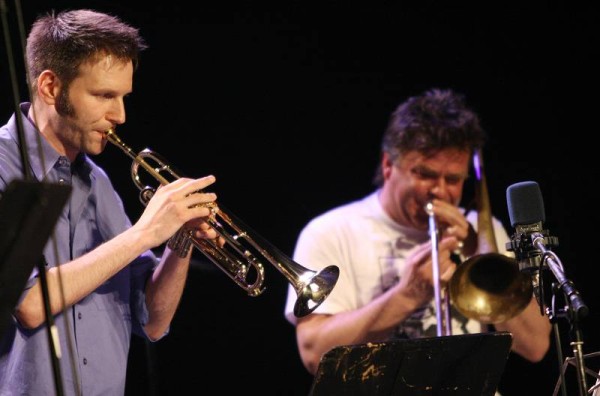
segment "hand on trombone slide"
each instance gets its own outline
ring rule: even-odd
[[[406,259],[404,270],[396,287],[400,293],[407,297],[420,306],[428,302],[433,298],[434,292],[434,285],[432,257],[432,243],[429,241],[417,246],[411,251]],[[456,269],[456,265],[451,258],[451,254],[460,247],[460,241],[454,236],[446,236],[441,239],[438,246],[438,252],[440,271],[440,283],[443,285],[447,284],[453,275]]]
[[[424,212],[429,211],[434,215],[437,223],[436,229],[439,233],[438,251],[440,282],[442,287],[447,285],[456,270],[456,254],[469,255],[474,253],[477,247],[477,235],[459,207],[440,199],[432,199]],[[415,247],[408,255],[403,274],[397,287],[401,294],[407,296],[418,304],[423,304],[431,300],[434,294],[435,281],[433,273],[433,244],[431,240]]]
[[[431,209],[438,223],[439,230],[441,231],[440,239],[449,236],[454,236],[459,242],[459,246],[457,250],[463,255],[468,257],[476,253],[477,247],[477,235],[471,224],[467,220],[461,209],[451,203],[438,199],[431,200]]]

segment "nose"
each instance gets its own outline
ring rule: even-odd
[[[111,122],[115,124],[121,124],[125,123],[126,119],[126,114],[124,102],[121,97],[114,100],[108,112],[107,113],[106,118]]]
[[[448,187],[444,177],[441,176],[434,180],[428,192],[429,198],[434,198],[438,199],[443,200],[447,199],[449,195],[448,192]]]

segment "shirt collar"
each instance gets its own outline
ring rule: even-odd
[[[27,116],[31,104],[27,102],[20,105],[21,115],[23,123],[24,134],[27,146],[27,151],[32,172],[36,180],[43,181],[47,176],[61,156],[49,143],[45,138],[43,138],[33,123]],[[85,154],[79,153],[72,165],[72,172],[77,173],[82,177],[88,176],[91,171],[91,167]],[[13,136],[17,141],[17,135]],[[17,132],[17,127],[13,129]]]
[[[71,165],[72,174],[76,174],[83,179],[88,179],[92,169],[91,165],[88,158],[86,154],[80,152],[75,159]]]
[[[23,126],[23,131],[25,142],[27,146],[27,154],[30,165],[30,169],[35,179],[39,181],[43,181],[48,173],[53,167],[60,156],[44,138],[42,137],[33,123],[27,116],[32,103],[26,102],[20,104],[21,118]],[[16,125],[13,129],[15,134],[13,138],[20,144],[18,136],[18,129]]]

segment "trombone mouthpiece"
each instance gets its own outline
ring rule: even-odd
[[[433,204],[430,200],[425,206],[424,208],[426,213],[430,216],[434,215],[433,214]]]

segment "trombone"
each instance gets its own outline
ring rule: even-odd
[[[432,245],[432,255],[434,291],[435,304],[436,308],[436,324],[437,336],[452,335],[452,329],[450,313],[450,301],[447,295],[449,291],[441,286],[440,262],[439,257],[439,246],[438,246],[440,234],[436,219],[434,215],[432,202],[428,202],[425,207],[425,210],[428,215],[430,237]]]
[[[213,206],[207,222],[225,242],[223,246],[214,241],[194,237],[192,230],[181,229],[176,235],[177,243],[190,243],[195,247],[252,297],[260,295],[264,290],[264,267],[261,260],[265,260],[272,264],[293,286],[297,294],[297,300],[293,310],[296,317],[306,316],[319,306],[328,296],[337,282],[339,275],[339,268],[333,265],[328,266],[317,272],[308,269],[295,262],[253,231],[231,213],[226,211],[220,204],[218,210]],[[140,191],[139,197],[142,204],[147,205],[157,189],[144,184],[141,180],[139,170],[140,166],[162,185],[166,185],[180,177],[160,155],[146,148],[137,154],[118,137],[112,128],[104,133],[107,140],[119,148],[133,160],[131,168],[131,177]]]
[[[520,271],[517,261],[498,252],[493,225],[491,209],[484,170],[481,150],[475,150],[473,158],[476,177],[475,196],[477,208],[477,221],[478,253],[459,264],[445,289],[440,286],[438,247],[439,230],[433,215],[432,204],[428,203],[425,209],[429,216],[429,226],[432,245],[432,254],[436,311],[438,335],[451,335],[451,327],[450,307],[454,306],[465,317],[477,320],[484,324],[493,324],[505,322],[523,311],[529,303],[533,294],[532,279]]]

